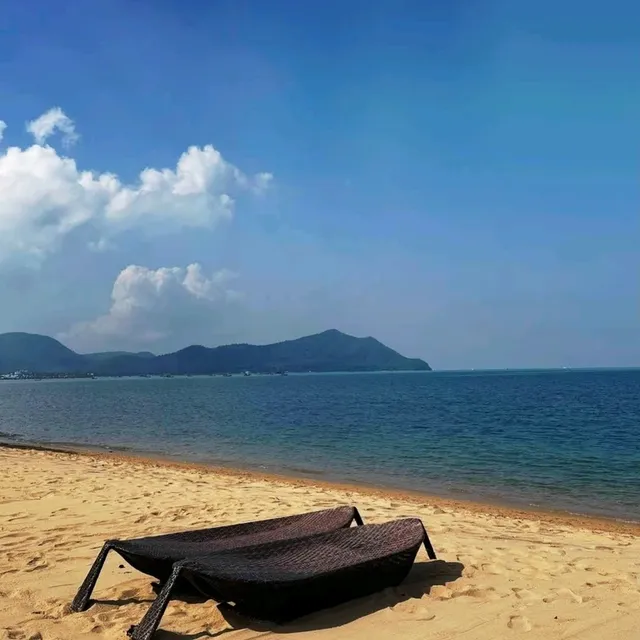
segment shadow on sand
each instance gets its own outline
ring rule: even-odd
[[[262,633],[275,632],[280,634],[336,628],[381,610],[393,607],[410,599],[419,599],[428,594],[434,586],[450,583],[461,577],[464,567],[462,563],[438,560],[416,563],[406,580],[398,587],[386,589],[385,591],[340,605],[331,609],[321,611],[284,625],[278,625],[267,622],[253,620],[235,613],[233,606],[223,604],[218,607],[229,626],[217,632],[204,631],[194,634],[181,634],[166,630],[158,630],[155,637],[159,640],[203,640],[220,637],[232,631],[247,629]]]

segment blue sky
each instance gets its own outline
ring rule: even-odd
[[[590,2],[452,1],[248,2],[107,1],[50,3],[39,0],[22,7],[17,2],[3,9],[6,32],[0,43],[0,119],[7,124],[0,152],[35,144],[24,125],[58,106],[80,136],[75,144],[65,144],[59,119],[37,150],[52,144],[57,158],[74,158],[77,169],[117,175],[122,185],[136,185],[144,168],[172,169],[189,147],[211,145],[247,178],[235,182],[234,208],[207,212],[201,197],[168,205],[163,197],[126,210],[116,224],[103,199],[79,200],[53,169],[45,175],[33,167],[47,155],[8,157],[0,190],[12,190],[0,219],[0,331],[23,330],[55,334],[77,349],[144,348],[159,352],[194,342],[273,341],[335,327],[356,335],[372,335],[408,355],[426,358],[435,368],[640,365],[638,210],[640,4],[630,1]],[[273,175],[266,189],[257,189],[258,175]],[[224,188],[212,177],[207,195]],[[41,182],[26,184],[24,167]]]

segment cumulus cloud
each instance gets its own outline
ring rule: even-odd
[[[45,143],[47,139],[57,131],[61,134],[62,140],[65,145],[69,146],[77,142],[79,137],[75,130],[75,124],[58,106],[51,109],[34,120],[27,123],[27,131],[34,136],[36,143],[41,145]]]
[[[231,218],[234,202],[229,192],[233,187],[252,188],[252,182],[235,167],[224,160],[219,152],[211,144],[201,148],[192,146],[180,156],[175,170],[165,169],[146,169],[140,173],[139,183],[134,186],[124,186],[113,176],[109,188],[109,199],[104,210],[106,222],[117,229],[129,228],[143,223],[203,227],[209,226],[220,219]]]
[[[229,162],[211,145],[189,147],[179,158],[175,168],[144,168],[135,184],[124,184],[115,173],[102,173],[79,169],[74,159],[60,154],[45,141],[57,129],[69,140],[76,135],[73,122],[57,107],[29,123],[27,127],[38,143],[26,148],[10,147],[0,153],[0,263],[13,261],[23,265],[38,266],[47,255],[59,248],[63,239],[80,227],[89,227],[94,235],[91,248],[107,247],[114,235],[134,229],[154,233],[172,231],[185,227],[211,228],[221,221],[232,217],[234,209],[234,195],[245,191],[259,193],[265,190],[273,180],[271,174],[262,172],[250,178]]]
[[[76,324],[67,332],[58,336],[61,340],[81,350],[88,350],[104,348],[154,348],[154,344],[174,338],[193,343],[193,336],[202,337],[204,328],[210,334],[220,321],[226,306],[242,296],[230,286],[236,275],[225,268],[206,276],[200,264],[194,263],[185,267],[162,267],[156,270],[132,264],[120,272],[113,285],[109,312],[93,320]]]
[[[0,120],[0,141],[2,141],[4,134],[5,129],[6,131],[7,125],[5,121]]]

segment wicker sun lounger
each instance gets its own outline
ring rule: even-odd
[[[357,525],[362,525],[362,520],[356,507],[339,507],[332,509],[254,522],[135,539],[106,541],[71,604],[71,610],[76,612],[85,610],[89,605],[91,595],[109,551],[114,550],[134,568],[158,579],[162,586],[172,575],[173,564],[188,557],[201,556],[224,550],[228,550],[325,533],[348,527],[355,521]],[[172,583],[176,589],[193,592],[193,586],[185,581],[175,585],[175,577]]]
[[[421,544],[425,545],[429,558],[436,559],[435,553],[422,522],[418,519],[404,519],[384,524],[345,529],[302,539],[276,542],[189,559],[176,563],[169,579],[141,622],[129,630],[128,635],[135,640],[150,640],[158,627],[177,580],[186,579],[203,595],[222,603],[233,603],[235,610],[242,615],[280,623],[400,584],[409,573]]]

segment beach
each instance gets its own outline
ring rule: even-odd
[[[431,563],[422,549],[411,573],[403,585],[282,626],[247,621],[218,608],[217,603],[170,602],[157,636],[158,640],[225,637],[234,640],[277,638],[368,640],[372,638],[438,639],[557,638],[637,640],[640,627],[640,525],[579,517],[567,514],[518,511],[496,506],[450,501],[424,495],[379,490],[155,460],[87,452],[73,453],[25,448],[0,448],[0,639],[19,640],[123,639],[129,626],[138,622],[154,597],[150,578],[135,571],[114,554],[107,562],[94,594],[95,604],[83,613],[69,613],[67,607],[105,539],[136,537],[280,516],[348,504],[357,506],[367,524],[415,515],[425,522],[439,559]]]

